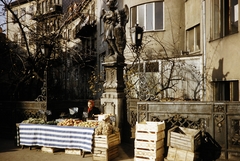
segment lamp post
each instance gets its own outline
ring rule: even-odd
[[[49,59],[48,54],[49,56],[49,50],[48,45],[45,44],[41,46],[41,49],[42,53],[46,59],[46,66],[44,70],[43,79],[43,84],[42,91],[43,101],[47,101],[47,82],[48,84],[47,79],[48,63]]]
[[[41,45],[41,51],[43,55],[46,59],[46,64],[43,75],[43,85],[41,89],[41,93],[40,97],[41,95],[40,99],[38,96],[38,101],[43,101],[45,102],[44,109],[45,107],[44,112],[47,111],[47,107],[48,95],[48,62],[50,58],[49,51],[49,45],[45,44],[43,45]],[[46,115],[44,115],[45,122],[47,120]]]
[[[137,56],[138,62],[138,69],[140,73],[140,50],[142,46],[143,30],[143,28],[139,26],[138,25],[137,23],[130,31],[131,33],[131,39],[132,43],[131,45],[133,52],[135,52]]]
[[[137,57],[138,63],[138,69],[139,83],[140,81],[140,51],[142,47],[143,30],[143,28],[139,26],[138,25],[137,23],[130,31],[131,33],[131,39],[132,43],[131,45],[133,52],[135,52]],[[139,84],[139,91],[140,89],[140,82]]]

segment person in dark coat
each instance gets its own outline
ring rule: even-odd
[[[100,108],[95,107],[94,101],[93,100],[89,100],[88,103],[88,110],[87,108],[88,118],[89,120],[93,120],[94,119],[94,115],[97,115],[101,113],[102,112],[98,109]]]

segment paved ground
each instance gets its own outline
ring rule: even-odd
[[[83,161],[92,161],[92,155],[91,153],[87,153],[83,159],[81,156],[75,155],[67,154],[66,155],[64,151],[60,151],[53,153],[48,153],[42,152],[40,148],[33,147],[31,150],[28,148],[21,149],[21,148],[16,146],[13,140],[5,139],[0,139],[0,161],[78,161],[76,160]],[[129,144],[122,143],[119,147],[119,157],[116,158],[112,161],[134,161],[134,157],[133,146]]]

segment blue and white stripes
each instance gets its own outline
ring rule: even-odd
[[[20,145],[31,146],[42,146],[55,148],[72,149],[81,149],[85,151],[90,152],[92,151],[93,136],[94,132],[94,128],[85,128],[81,127],[65,126],[48,125],[30,124],[24,124],[20,123],[19,126],[20,141]]]

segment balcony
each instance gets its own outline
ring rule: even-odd
[[[35,12],[32,18],[34,20],[35,20],[39,21],[47,18],[54,17],[58,15],[63,13],[62,7],[61,5],[53,4],[48,6],[47,5],[46,10],[42,11],[42,9],[40,8]]]

